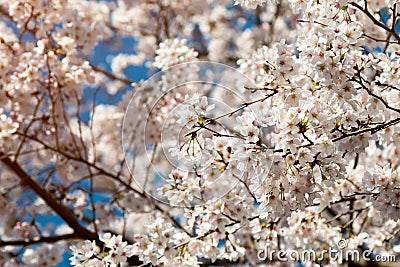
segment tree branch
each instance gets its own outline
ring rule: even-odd
[[[128,86],[133,87],[135,83],[134,82],[130,80],[116,75],[101,68],[96,66],[91,63],[89,63],[92,68],[94,71],[102,74],[106,76],[107,78],[121,82]]]
[[[400,37],[396,32],[394,28],[392,28],[392,29],[382,22],[378,21],[370,12],[367,8],[368,7],[363,8],[358,4],[354,2],[350,2],[349,4],[355,7],[361,11],[376,25],[382,28],[393,35],[400,44]]]
[[[40,243],[54,243],[62,240],[75,239],[81,239],[78,235],[74,233],[69,234],[54,236],[41,237],[30,239],[18,240],[4,241],[0,241],[0,247],[9,246],[25,246]]]
[[[34,191],[38,196],[44,200],[47,205],[71,227],[76,235],[83,239],[98,240],[98,236],[94,233],[88,230],[80,224],[71,211],[60,204],[57,201],[53,196],[44,189],[23,170],[18,163],[12,160],[4,153],[0,151],[0,158],[1,162],[17,175],[21,180],[24,184]]]

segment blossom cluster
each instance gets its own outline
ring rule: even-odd
[[[73,256],[70,259],[72,265],[77,267],[84,266],[107,266],[114,267],[118,266],[122,263],[126,262],[127,258],[132,256],[134,254],[134,250],[133,246],[122,240],[122,236],[120,235],[117,236],[110,233],[106,233],[99,236],[99,240],[103,243],[103,251],[101,251],[100,247],[96,245],[96,242],[87,240],[78,247],[74,245],[71,248]]]

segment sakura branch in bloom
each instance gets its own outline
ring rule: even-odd
[[[303,266],[357,266],[382,258],[399,259],[400,173],[400,48],[399,1],[295,0],[209,0],[205,1],[141,0],[96,1],[92,0],[0,0],[0,266],[10,267],[35,266],[250,266],[283,265],[276,257],[265,263],[257,253],[267,247],[272,251],[314,251],[317,257],[300,259]],[[340,241],[349,250],[370,257],[364,261],[326,256],[320,252],[337,247]],[[284,264],[296,266],[298,261]]]
[[[164,71],[158,73],[139,86],[125,112],[122,139],[126,162],[134,180],[145,193],[161,202],[171,205],[185,207],[201,205],[215,201],[236,187],[237,183],[243,182],[249,168],[246,163],[247,155],[240,155],[234,151],[240,150],[249,154],[252,147],[258,142],[260,147],[259,137],[263,136],[262,129],[267,133],[267,127],[257,120],[257,115],[251,109],[251,105],[264,101],[273,94],[264,95],[263,93],[251,94],[244,86],[255,87],[248,78],[233,68],[217,63],[195,61],[166,67],[160,66]],[[146,176],[135,173],[135,169],[129,166],[137,166],[138,160],[145,170]],[[247,101],[250,96],[255,98],[257,94],[259,99],[251,102]],[[263,173],[267,175],[268,165],[263,168]],[[190,51],[186,48],[179,48],[183,51]],[[259,155],[266,152],[259,150]],[[181,61],[186,57],[180,55]]]

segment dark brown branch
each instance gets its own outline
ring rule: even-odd
[[[43,243],[55,243],[62,240],[75,239],[80,239],[80,237],[76,235],[78,234],[72,233],[68,234],[55,236],[42,237],[30,239],[18,240],[4,241],[0,241],[0,247],[9,246],[26,246],[34,244]]]
[[[114,74],[96,66],[91,63],[90,64],[90,65],[94,71],[100,73],[104,75],[108,78],[114,80],[119,81],[133,88],[134,82],[128,79],[121,77],[118,76]]]
[[[136,189],[126,182],[120,179],[113,174],[103,169],[94,163],[89,162],[82,158],[75,156],[69,154],[50,146],[37,138],[36,137],[17,132],[16,134],[25,136],[31,140],[39,143],[44,146],[44,147],[69,159],[84,163],[84,164],[95,169],[100,173],[115,181],[116,181],[137,194],[146,199],[148,198],[147,194]],[[157,203],[153,203],[155,209],[166,215],[174,224],[176,226],[190,235],[190,234],[178,221],[159,205]],[[0,154],[0,158],[8,156],[4,154]]]
[[[22,183],[29,187],[31,189],[41,198],[45,201],[45,203],[73,229],[75,234],[84,239],[97,240],[98,236],[94,233],[88,230],[80,224],[71,211],[62,205],[58,203],[56,199],[44,189],[35,181],[22,169],[18,163],[10,159],[7,155],[0,151],[0,158],[1,162],[17,175],[21,179]]]
[[[367,128],[360,130],[348,133],[346,133],[340,136],[333,139],[332,138],[332,142],[336,142],[342,139],[352,136],[359,135],[363,133],[366,133],[371,132],[371,134],[373,134],[388,127],[389,127],[398,123],[400,123],[400,117],[398,118],[397,118],[382,124],[376,127],[371,128]]]
[[[363,81],[367,82],[366,80],[361,77],[361,74],[358,80],[355,78],[350,79],[349,81],[353,81],[360,85],[369,95],[377,99],[388,109],[394,111],[398,113],[400,113],[400,109],[395,108],[391,106],[380,96],[372,92],[363,82]]]
[[[382,28],[388,32],[392,34],[392,37],[393,35],[400,44],[400,37],[392,27],[392,29],[382,22],[378,21],[371,13],[367,8],[368,7],[363,8],[358,4],[354,2],[350,2],[349,4],[355,7],[361,11],[376,25]]]

